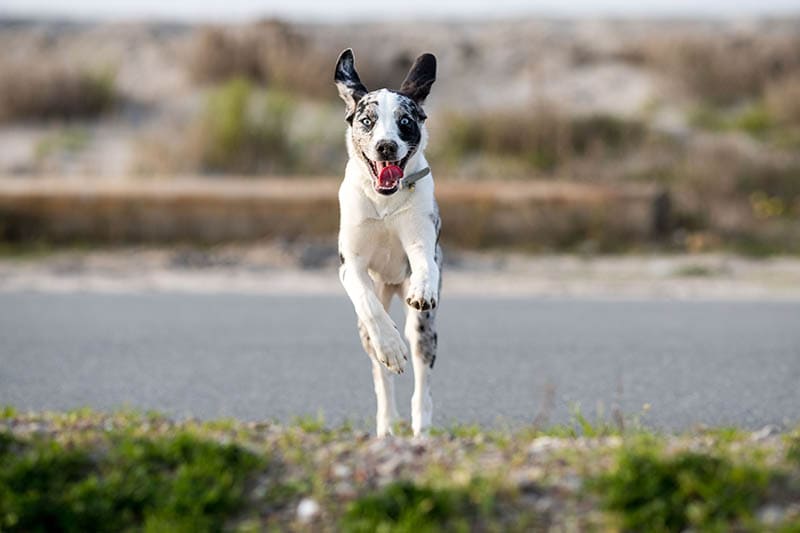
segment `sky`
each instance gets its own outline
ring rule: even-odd
[[[339,21],[373,19],[415,19],[456,17],[460,19],[503,18],[525,15],[581,17],[611,16],[632,17],[730,17],[800,15],[800,0],[554,0],[527,1],[523,0],[405,0],[401,3],[381,1],[349,0],[216,0],[61,0],[0,0],[0,16],[32,16],[63,17],[79,19],[160,19],[193,22],[225,21],[229,22],[268,17],[279,17],[294,20],[323,21]]]

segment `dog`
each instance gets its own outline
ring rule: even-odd
[[[414,374],[414,390],[412,398],[412,429],[415,436],[426,434],[431,425],[433,412],[430,380],[438,343],[435,320],[441,287],[442,252],[439,243],[441,223],[437,204],[434,197],[434,182],[424,152],[428,139],[425,123],[427,117],[422,107],[436,78],[436,59],[431,53],[418,56],[398,90],[383,89],[369,91],[361,81],[355,69],[353,51],[348,49],[341,53],[336,65],[334,80],[346,109],[346,141],[349,158],[339,192],[340,218],[339,240],[340,280],[355,309],[361,342],[372,362],[372,371],[377,402],[376,431],[378,438],[392,434],[393,424],[398,418],[394,395],[393,375],[403,373],[410,351]],[[406,304],[405,340],[387,312],[394,295],[399,295]]]

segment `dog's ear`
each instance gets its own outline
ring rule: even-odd
[[[361,81],[354,67],[354,58],[352,49],[346,49],[340,55],[336,65],[334,80],[337,86],[340,97],[344,100],[346,107],[346,121],[352,122],[356,106],[358,102],[368,91]]]
[[[425,101],[436,78],[436,57],[430,53],[426,53],[421,55],[416,59],[399,90],[400,93],[413,99],[416,103],[421,104]]]

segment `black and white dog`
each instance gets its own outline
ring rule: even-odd
[[[410,345],[415,381],[412,402],[412,428],[415,436],[430,428],[433,407],[430,389],[430,375],[436,356],[437,338],[435,318],[441,283],[442,254],[439,245],[440,218],[434,196],[434,183],[423,152],[428,138],[422,106],[435,79],[436,59],[431,53],[418,56],[399,90],[382,89],[369,92],[355,71],[352,49],[341,53],[336,66],[335,81],[340,95],[346,105],[348,163],[339,193],[340,211],[339,253],[341,262],[340,279],[355,308],[360,336],[365,350],[372,360],[374,385],[377,398],[377,433],[379,437],[392,433],[392,424],[397,418],[392,375],[404,372]],[[399,295],[407,304],[405,334],[408,346],[387,312],[394,295]]]

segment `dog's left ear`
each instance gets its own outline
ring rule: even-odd
[[[354,58],[352,49],[346,49],[340,55],[336,65],[334,79],[340,96],[345,103],[346,107],[346,121],[352,122],[356,106],[358,102],[368,91],[361,81],[354,67]]]
[[[425,101],[436,78],[436,57],[430,53],[426,53],[421,55],[416,59],[399,90],[400,93],[413,99],[416,103],[421,105]]]

